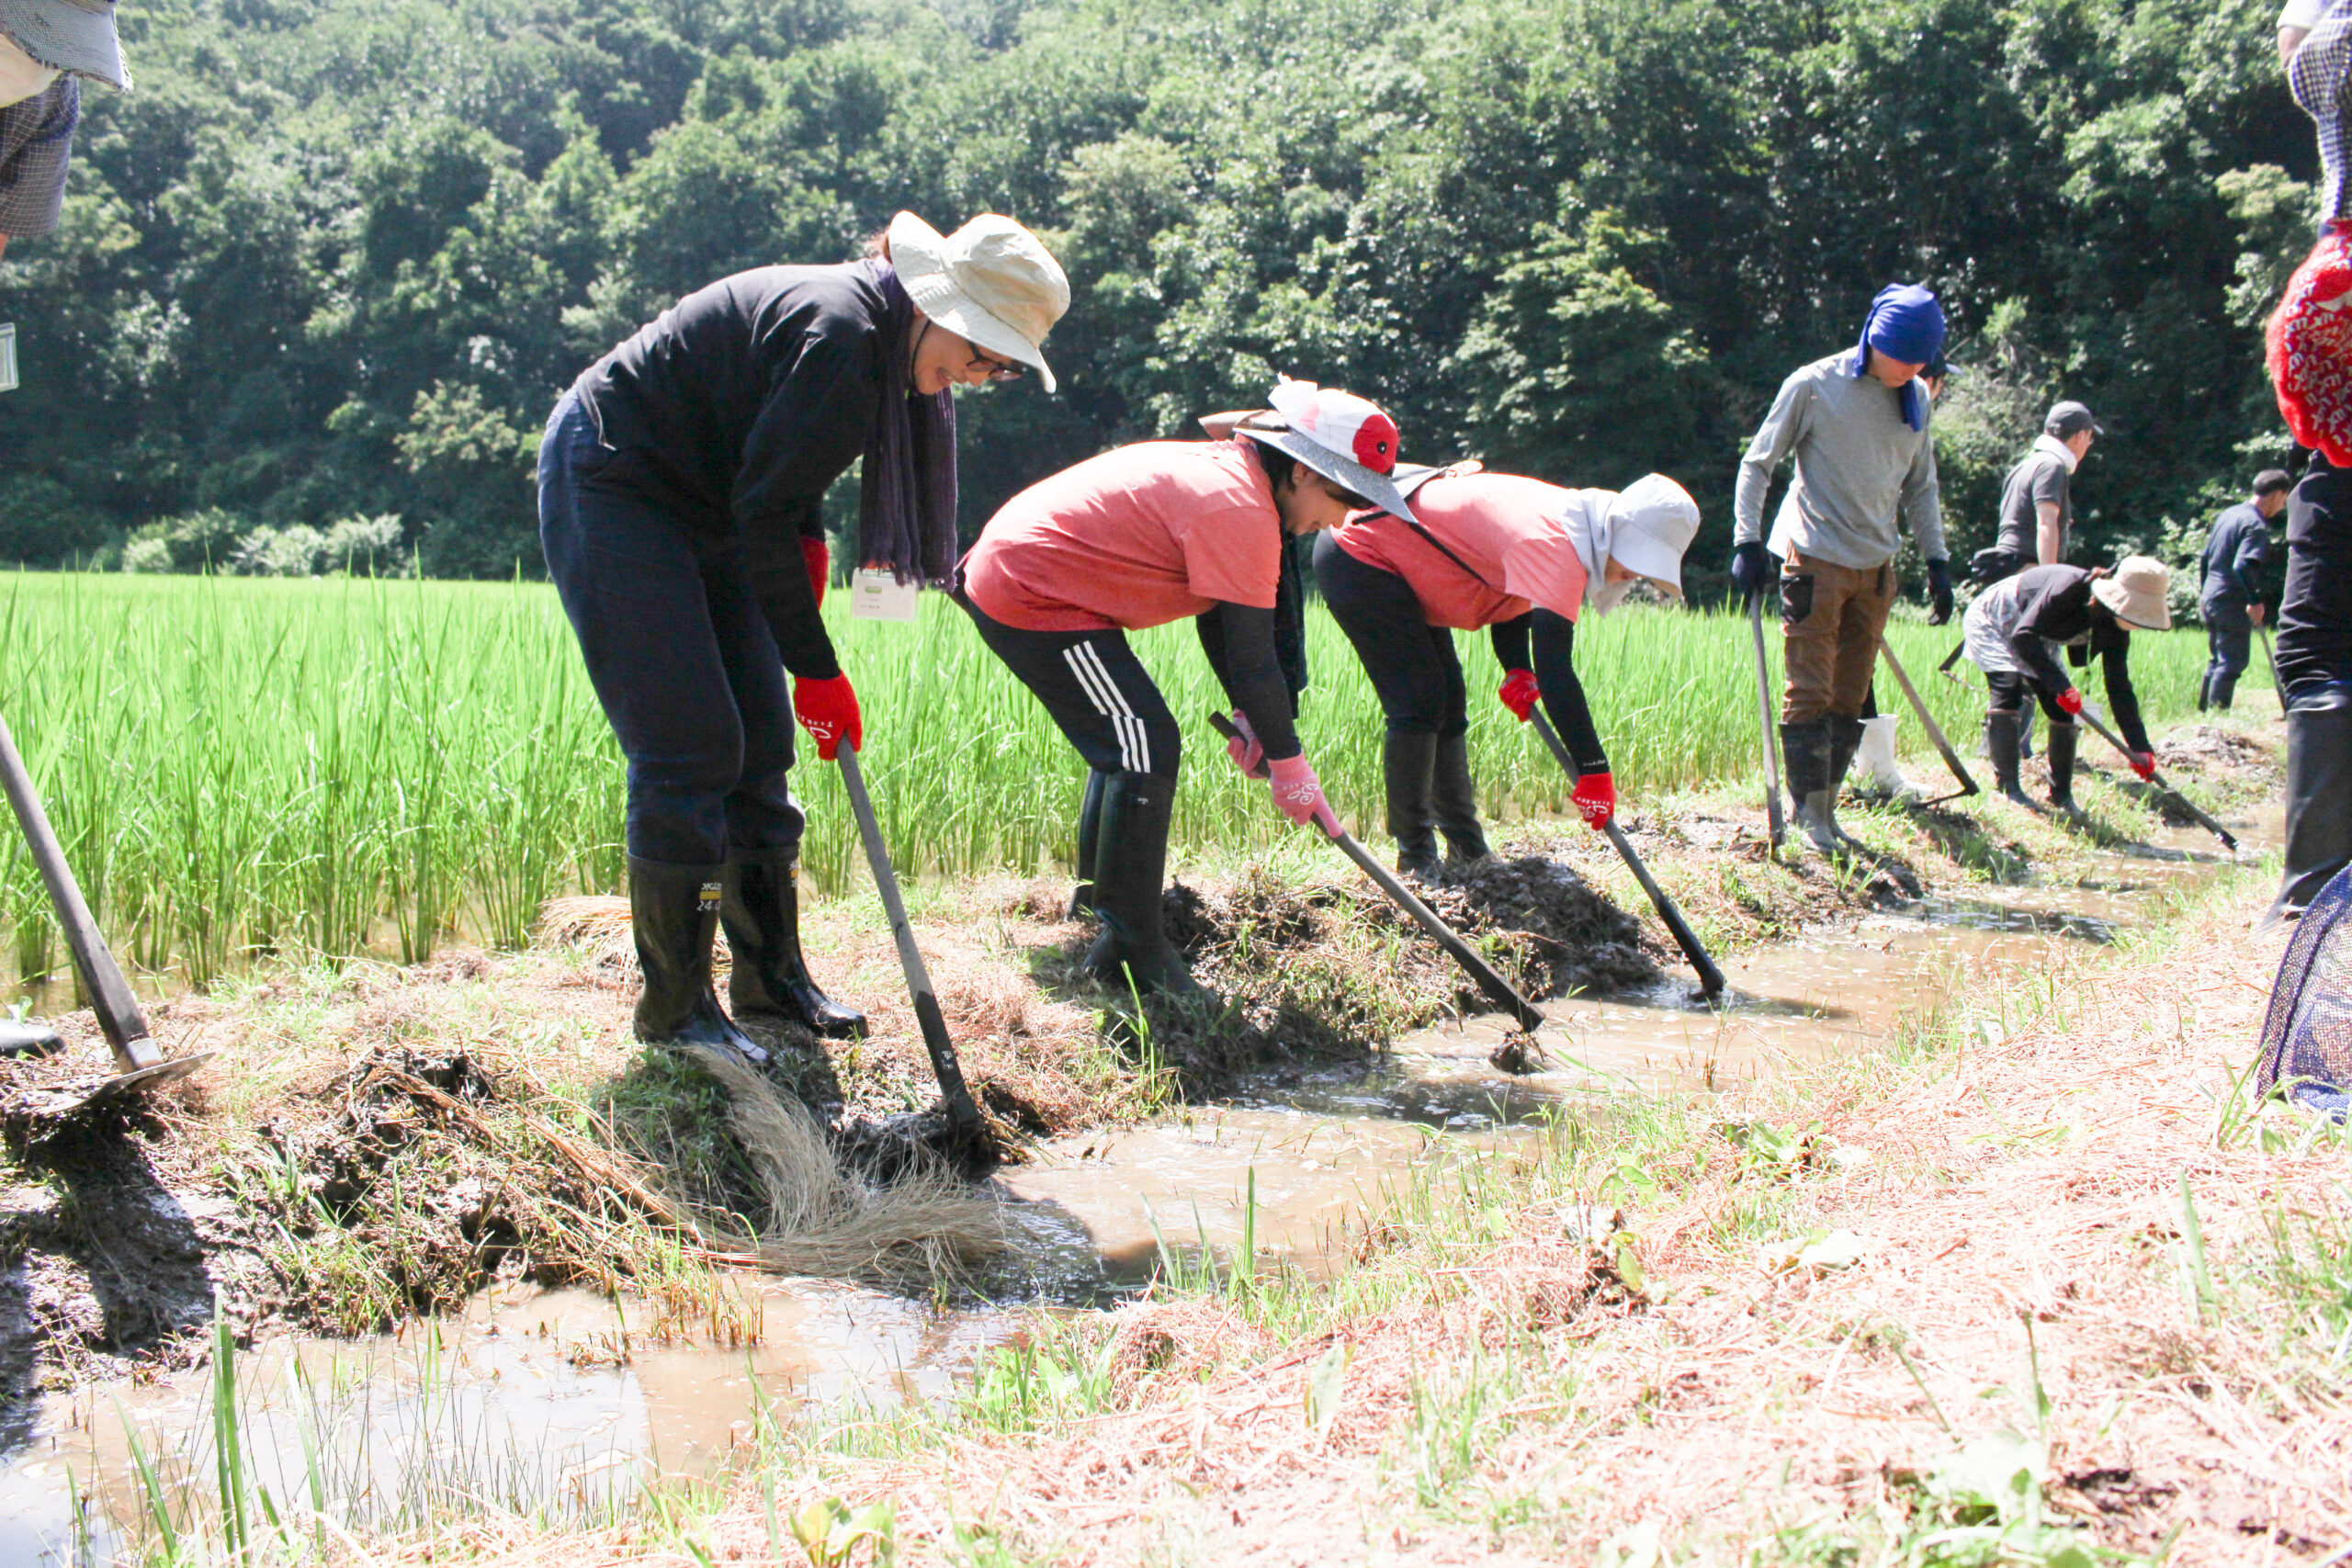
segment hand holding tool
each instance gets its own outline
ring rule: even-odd
[[[2147,771],[2139,775],[2168,795],[2192,818],[2218,837],[2233,853],[2238,848],[2238,842],[2225,828],[2184,795],[2157,773],[2152,753],[2135,753],[2102,719],[2095,709],[2086,706],[2078,713],[2080,721],[2089,726],[2129,761],[2136,773],[2140,772],[2140,758],[2147,758]]]
[[[1513,670],[1509,671],[1498,693],[1498,701],[1522,723],[1528,721],[1540,694],[1540,682],[1534,672],[1527,670]]]
[[[1304,826],[1311,820],[1320,824],[1328,834],[1339,831],[1337,818],[1331,811],[1314,769],[1303,755],[1266,762],[1267,775],[1275,806],[1296,825]]]
[[[828,761],[836,760],[837,750],[845,739],[853,748],[862,746],[862,717],[856,695],[845,672],[825,680],[801,679],[795,682],[794,705],[797,718],[816,742],[819,758]]]
[[[58,1111],[75,1109],[184,1078],[212,1056],[209,1052],[166,1062],[153,1038],[129,984],[106,945],[68,864],[27,768],[4,721],[0,721],[0,790],[5,790],[24,832],[89,1000],[112,1051],[119,1073]]]
[[[1237,709],[1231,719],[1238,733],[1227,742],[1227,753],[1236,767],[1247,776],[1257,777],[1263,775],[1263,750],[1245,714]]]
[[[1401,908],[1427,931],[1472,978],[1491,1000],[1512,1016],[1521,1029],[1532,1032],[1542,1027],[1546,1018],[1466,942],[1338,824],[1326,804],[1321,814],[1312,818],[1327,838],[1335,844]],[[1208,722],[1229,740],[1239,733],[1223,713],[1211,713]]]
[[[1768,660],[1761,621],[1761,592],[1750,592],[1747,607],[1751,628],[1757,678],[1765,788],[1765,797],[1770,848],[1777,852],[1784,840],[1786,829],[1781,800],[1781,782]]]
[[[1949,623],[1954,607],[1954,598],[1948,558],[1931,558],[1927,564],[1931,610],[1928,624],[1939,626]]]
[[[1703,993],[1712,1000],[1724,989],[1725,978],[1675,904],[1657,882],[1621,828],[1613,820],[1613,809],[1609,818],[1597,825],[1607,836],[1648,897],[1699,977]],[[1577,768],[1565,745],[1544,716],[1538,714],[1532,718],[1540,737],[1570,777],[1578,777]],[[1613,783],[1610,793],[1613,807]],[[1606,774],[1582,776],[1607,778]]]
[[[886,910],[920,1029],[949,1116],[954,1156],[967,1171],[983,1171],[998,1163],[999,1150],[966,1084],[955,1044],[951,1039],[925,964],[917,946],[875,812],[862,777],[854,738],[840,747],[837,759],[874,879]]]
[[[1880,651],[1898,686],[1913,707],[1931,742],[1936,748],[1961,787],[1954,792],[1922,802],[1921,806],[1931,806],[1943,801],[1979,794],[1979,787],[1962,761],[1956,750],[1928,711],[1890,645],[1882,637]],[[1843,781],[1833,781],[1834,788]]]

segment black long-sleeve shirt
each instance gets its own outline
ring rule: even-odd
[[[2352,681],[2352,468],[2337,468],[2316,452],[2286,508],[2288,558],[2278,613],[2276,654],[2278,672],[2291,694],[2299,685]]]
[[[1300,755],[1304,749],[1295,730],[1295,693],[1277,652],[1277,610],[1224,602],[1194,620],[1205,656],[1230,700],[1246,716],[1267,759],[1277,761]]]
[[[2268,523],[2256,504],[2246,502],[2228,508],[2216,518],[2200,558],[2199,614],[2209,618],[2233,611],[2242,612],[2258,597],[2255,576],[2267,558],[2269,547]]]
[[[1611,773],[1611,764],[1600,743],[1585,693],[1573,666],[1574,623],[1550,610],[1536,609],[1514,619],[1493,624],[1489,630],[1496,657],[1505,671],[1530,669],[1536,674],[1541,697],[1580,774]]]
[[[2137,751],[2152,750],[2128,670],[2129,632],[2093,595],[2091,573],[2078,567],[2052,565],[2032,568],[2018,575],[2017,592],[2021,611],[2008,636],[2008,648],[2036,683],[2055,696],[2075,684],[2050,650],[2050,644],[2067,645],[2070,661],[2080,668],[2094,657],[2100,658],[2109,705],[2126,742]]]
[[[775,266],[739,273],[690,294],[582,373],[573,388],[616,455],[595,481],[650,501],[695,535],[737,541],[786,666],[794,675],[824,680],[841,672],[809,585],[799,539],[821,535],[823,495],[865,448],[878,412],[886,354],[903,341],[905,319],[889,309],[869,265]]]

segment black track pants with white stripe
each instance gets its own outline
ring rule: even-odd
[[[1175,720],[1152,679],[1132,651],[1123,630],[1050,632],[1011,627],[992,619],[959,592],[956,599],[972,617],[982,640],[1044,704],[1057,727],[1094,770],[1155,774],[1171,780],[1178,777],[1182,738]]]

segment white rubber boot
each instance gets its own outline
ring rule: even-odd
[[[1895,758],[1895,737],[1900,716],[1883,715],[1863,720],[1863,734],[1849,772],[1860,772],[1867,781],[1863,793],[1876,794],[1898,801],[1917,801],[1917,795],[1901,772]]]

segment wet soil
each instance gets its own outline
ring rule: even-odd
[[[1140,1217],[1157,1168],[1174,1228],[1224,1243],[1267,1151],[1296,1145],[1269,1238],[1293,1257],[1325,1256],[1350,1203],[1423,1155],[1416,1127],[1493,1136],[1599,1082],[1702,1083],[1866,1044],[1983,964],[2015,966],[2132,916],[2131,899],[2214,862],[2197,836],[2162,832],[2112,773],[2087,776],[2094,823],[2080,833],[2013,808],[1848,811],[1872,851],[1848,865],[1770,856],[1755,810],[1716,800],[1657,807],[1627,820],[1628,833],[1752,1003],[1722,1018],[1688,1008],[1674,951],[1605,843],[1573,823],[1498,825],[1499,856],[1431,879],[1423,893],[1566,1027],[1518,1079],[1487,1065],[1501,1030],[1402,914],[1338,876],[1296,883],[1253,866],[1228,877],[1185,874],[1169,890],[1169,928],[1200,977],[1232,1003],[1216,1018],[1132,1006],[1074,976],[1092,926],[1060,918],[1066,886],[995,884],[942,909],[921,934],[976,1092],[1029,1163],[1003,1184],[1053,1245],[994,1287],[1003,1295],[1091,1302],[1148,1278],[1160,1244]],[[54,1133],[17,1120],[0,1183],[0,1389],[22,1432],[38,1393],[187,1366],[217,1291],[242,1337],[271,1322],[348,1335],[461,1308],[483,1290],[626,1285],[632,1263],[613,1236],[665,1212],[747,1212],[758,1200],[706,1080],[629,1043],[627,943],[575,929],[562,944],[523,955],[453,954],[409,971],[366,964],[332,976],[283,976],[225,997],[176,998],[155,1011],[168,1050],[222,1049],[220,1068],[124,1116]],[[873,1014],[871,1039],[826,1046],[783,1030],[779,1077],[850,1140],[925,1106],[935,1092],[882,930],[852,906],[811,919],[810,959],[823,983]],[[2235,823],[2276,775],[2259,741],[2201,729],[2165,739],[2161,763]],[[88,1015],[74,1016],[60,1064],[7,1066],[6,1088],[90,1066],[98,1047]],[[1340,1125],[1355,1154],[1338,1163],[1314,1153],[1314,1128]],[[1146,1121],[1175,1091],[1211,1118]],[[708,1308],[674,1299],[653,1305],[654,1317]],[[1962,906],[1994,913],[1930,924]]]

